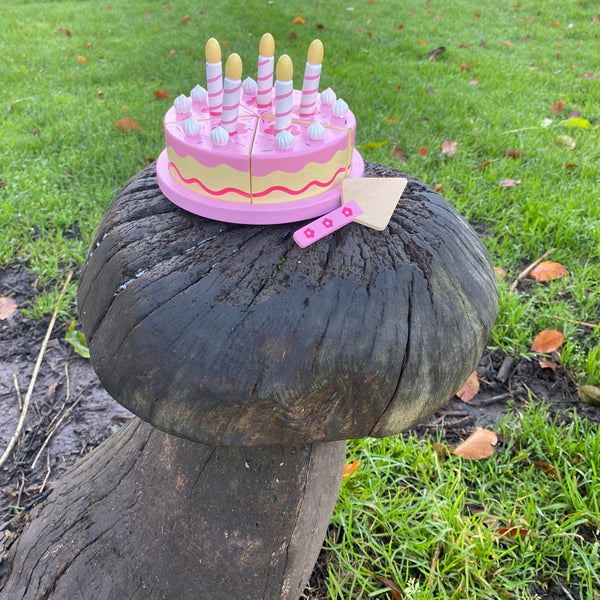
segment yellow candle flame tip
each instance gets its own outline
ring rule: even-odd
[[[274,55],[275,47],[275,42],[273,36],[269,33],[265,33],[262,37],[259,44],[259,55],[266,57],[271,57]]]
[[[288,81],[292,80],[293,76],[293,64],[291,58],[286,54],[282,54],[278,60],[276,67],[276,74],[277,80],[282,81]]]
[[[221,61],[221,49],[218,41],[214,38],[210,38],[207,42],[205,47],[205,51],[206,61],[210,63],[216,63]]]
[[[237,80],[241,79],[242,69],[242,61],[240,57],[237,53],[232,53],[228,58],[226,62],[225,71],[226,77],[232,80]]]
[[[307,61],[312,64],[321,64],[323,59],[324,49],[321,40],[315,39],[310,45],[308,51],[307,57]]]

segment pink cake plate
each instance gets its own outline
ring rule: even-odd
[[[202,196],[186,188],[173,179],[169,173],[167,152],[165,148],[160,155],[156,164],[157,178],[160,189],[169,200],[185,210],[201,216],[220,221],[242,224],[262,225],[288,223],[314,218],[338,208],[340,204],[341,191],[339,186],[307,199],[279,203],[259,204],[229,202]],[[354,148],[350,177],[359,179],[364,173],[364,162],[358,151]]]

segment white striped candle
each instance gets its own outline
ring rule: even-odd
[[[225,130],[231,134],[236,132],[237,128],[241,89],[242,60],[237,53],[232,53],[227,60],[225,68],[224,90],[223,101],[223,111],[221,119],[221,125]]]
[[[289,56],[285,54],[279,58],[277,63],[276,72],[277,79],[275,83],[275,133],[291,128],[292,119],[293,87],[293,65]]]
[[[258,65],[257,88],[257,107],[264,108],[271,104],[271,99],[273,83],[274,57],[274,53],[275,45],[273,37],[270,33],[265,33],[260,40],[259,49]]]
[[[319,40],[314,40],[309,47],[304,76],[301,99],[299,110],[300,116],[309,116],[314,113],[318,90],[323,58],[323,43]]]
[[[205,50],[206,60],[206,70],[209,112],[212,117],[220,117],[222,112],[223,104],[223,86],[222,75],[221,52],[220,46],[218,42],[215,38],[210,38],[206,44]]]

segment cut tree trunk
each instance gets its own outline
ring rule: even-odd
[[[345,456],[345,441],[283,447],[219,447],[207,446],[165,434],[136,418],[75,466],[59,483],[44,503],[33,509],[28,526],[3,557],[4,586],[0,594],[1,600],[243,600],[299,599],[316,560],[339,493]]]

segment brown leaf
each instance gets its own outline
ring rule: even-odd
[[[158,89],[154,91],[154,93],[156,100],[158,100],[167,99],[171,97],[169,93],[166,90],[162,89]]]
[[[550,359],[545,358],[538,361],[541,368],[544,369],[548,368],[554,372],[556,372],[558,365],[556,362]]]
[[[513,526],[514,527],[502,527],[495,529],[495,533],[504,537],[515,537],[517,534],[521,536],[528,534],[530,530],[525,528]]]
[[[566,276],[568,273],[567,269],[560,263],[549,261],[543,261],[530,271],[530,277],[538,281],[547,281]]]
[[[301,25],[305,24],[305,20],[303,17],[299,16],[298,16],[294,18],[293,23],[296,24],[301,24]]]
[[[190,15],[186,15],[180,20],[180,24],[186,24],[191,20],[191,16]]]
[[[174,56],[176,53],[177,52],[173,49],[171,49],[168,53],[168,57],[170,58]]]
[[[558,481],[560,481],[560,477],[556,467],[551,464],[547,462],[541,461],[532,461],[532,465],[538,470],[553,477]]]
[[[292,31],[288,36],[290,40],[294,40],[297,39],[298,35],[295,31]]]
[[[77,61],[81,64],[87,64],[88,61],[87,61],[86,57],[79,55],[77,57]]]
[[[454,141],[448,140],[443,140],[441,147],[443,156],[451,157],[455,156],[458,150],[458,143]]]
[[[442,184],[438,183],[436,183],[433,187],[434,191],[440,194],[444,194],[444,190]]]
[[[505,156],[511,158],[515,159],[523,157],[523,151],[519,149],[510,149],[506,151]]]
[[[453,453],[458,456],[469,459],[478,460],[491,456],[494,451],[494,447],[497,443],[498,439],[496,434],[492,431],[487,429],[476,429],[467,439],[456,447]]]
[[[381,577],[380,579],[383,584],[388,588],[390,594],[394,600],[403,600],[402,595],[402,591],[397,583],[393,580],[386,578]]]
[[[551,109],[552,113],[557,114],[558,114],[562,113],[565,109],[566,105],[565,101],[561,99],[556,102],[552,104]]]
[[[471,68],[468,64],[462,63],[459,66],[460,70],[463,71],[470,71],[471,69]]]
[[[422,146],[417,150],[418,155],[423,157],[427,155],[428,151],[426,147]]]
[[[15,300],[11,297],[0,297],[0,320],[6,320],[10,318],[14,314],[17,309],[17,304]]]
[[[491,160],[487,160],[477,166],[476,168],[477,170],[481,170],[485,168],[491,164]]]
[[[436,48],[428,53],[428,56],[430,61],[435,59],[438,55],[446,51],[446,47],[441,46],[437,48]]]
[[[564,340],[564,336],[562,332],[555,330],[542,330],[535,338],[532,344],[531,349],[532,351],[545,354],[550,353],[558,349],[562,344]]]
[[[509,47],[513,46],[513,43],[509,40],[507,40],[503,42],[503,46],[508,47]]]
[[[392,157],[396,159],[401,159],[403,158],[405,153],[404,152],[402,148],[398,145],[396,145],[392,153]]]
[[[344,466],[343,473],[343,480],[351,479],[355,475],[360,463],[358,460],[354,460],[350,463],[348,463]]]
[[[115,129],[126,132],[135,131],[133,130],[141,131],[140,125],[135,121],[127,117],[120,119],[114,124]]]
[[[502,268],[493,266],[493,268],[497,279],[501,280],[505,278],[507,274],[506,270]]]
[[[456,394],[457,397],[461,399],[465,403],[467,403],[476,396],[479,391],[480,387],[478,376],[476,371],[473,371],[463,386]]]
[[[550,24],[555,27],[560,27],[561,25],[560,21],[552,20]]]

